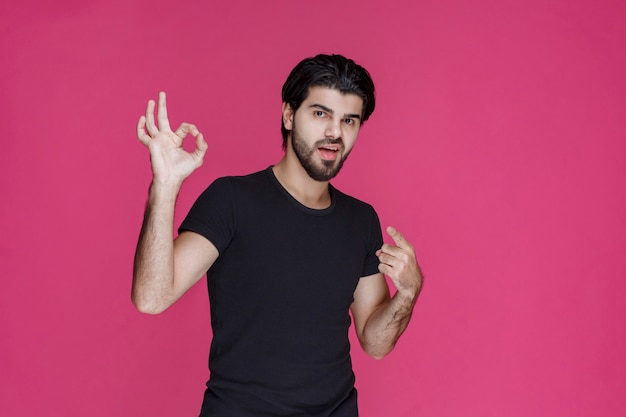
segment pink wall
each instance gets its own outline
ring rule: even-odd
[[[626,304],[623,300],[626,289],[626,76],[626,7],[622,1],[566,0],[494,1],[373,1],[264,2],[32,1],[0,5],[0,115],[3,130],[0,154],[0,278],[0,416],[194,416],[199,410],[210,338],[205,282],[200,283],[167,313],[156,317],[137,314],[129,300],[132,258],[150,176],[147,150],[134,138],[134,127],[147,99],[166,89],[172,123],[197,122],[211,145],[205,164],[185,185],[178,204],[178,223],[200,191],[216,176],[247,173],[270,165],[280,158],[280,88],[290,68],[302,58],[320,52],[345,53],[370,69],[378,88],[378,107],[336,184],[341,189],[376,205],[384,225],[395,224],[415,245],[428,281],[411,325],[393,354],[379,363],[364,356],[355,345],[354,354],[362,416],[626,416]]]

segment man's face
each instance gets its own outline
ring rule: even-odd
[[[309,89],[309,95],[294,114],[288,105],[283,107],[283,114],[286,129],[291,130],[290,136],[292,148],[299,161],[310,177],[318,181],[328,181],[336,176],[353,147],[359,131],[363,104],[362,98],[354,94],[342,94],[336,90],[323,87],[314,87]]]

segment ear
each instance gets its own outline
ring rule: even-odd
[[[284,126],[286,130],[291,131],[293,127],[293,122],[294,112],[290,105],[288,103],[284,102],[283,101],[282,108],[282,117]]]

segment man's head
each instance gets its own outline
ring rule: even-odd
[[[340,55],[325,55],[321,54],[311,58],[304,59],[290,73],[282,89],[282,100],[284,104],[288,104],[295,113],[305,99],[306,101],[311,87],[324,87],[339,91],[342,94],[353,94],[359,96],[363,102],[360,120],[361,124],[367,120],[373,112],[375,107],[375,94],[373,81],[366,69],[358,65],[353,61]],[[290,131],[286,129],[283,121],[281,128],[283,139],[283,149],[286,149]]]

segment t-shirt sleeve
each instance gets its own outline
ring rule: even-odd
[[[179,228],[179,233],[186,231],[191,231],[200,234],[209,240],[218,250],[220,255],[231,241],[235,231],[234,210],[234,199],[232,185],[227,178],[221,178],[214,181],[197,199]]]
[[[371,215],[369,231],[369,235],[368,250],[364,264],[362,276],[363,277],[375,274],[379,272],[378,267],[380,262],[375,252],[382,247],[383,241],[379,218],[373,208],[371,208]]]

